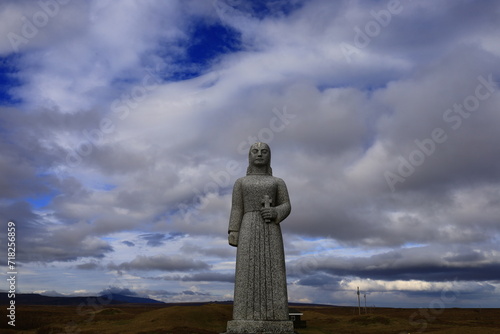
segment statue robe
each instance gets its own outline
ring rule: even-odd
[[[281,229],[279,223],[289,215],[291,208],[286,185],[282,179],[270,175],[256,174],[251,174],[237,180],[234,186],[232,198],[232,206],[229,227],[229,231],[239,231],[237,250],[233,320],[288,320],[288,302],[284,250]],[[272,202],[271,206],[277,210],[277,218],[269,223],[264,222],[260,211],[263,206],[264,195],[268,195]]]

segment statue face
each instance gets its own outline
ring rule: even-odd
[[[266,166],[270,164],[270,150],[268,145],[264,143],[255,143],[251,148],[249,154],[249,161],[251,165],[258,166]]]

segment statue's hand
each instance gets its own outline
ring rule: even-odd
[[[233,231],[231,233],[230,231],[228,237],[229,245],[236,247],[237,247],[238,244],[239,232]]]
[[[265,221],[275,221],[277,217],[277,212],[275,208],[271,207],[272,208],[265,208],[261,209],[261,213],[262,217]]]

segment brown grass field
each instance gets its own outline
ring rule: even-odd
[[[16,328],[7,325],[6,308],[2,305],[0,332],[16,334],[22,333],[31,334],[94,334],[218,334],[225,331],[226,322],[231,319],[232,306],[221,304],[191,305],[178,305],[125,304],[118,305],[75,307],[77,306],[19,306],[16,311]],[[382,333],[386,334],[419,333],[448,333],[457,334],[500,333],[500,309],[419,309],[371,308],[367,314],[358,315],[358,309],[350,307],[308,306],[296,307],[304,313],[302,319],[307,321],[307,328],[296,329],[298,334],[368,333],[373,334]]]

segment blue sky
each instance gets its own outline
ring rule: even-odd
[[[4,227],[11,220],[18,225],[19,291],[58,295],[88,295],[110,290],[172,302],[232,299],[236,250],[228,245],[227,232],[232,184],[246,172],[248,147],[256,141],[268,141],[273,152],[273,174],[286,180],[292,203],[292,213],[283,224],[290,301],[350,305],[356,304],[356,286],[366,293],[369,305],[400,307],[428,307],[437,301],[448,307],[500,307],[500,230],[499,69],[500,45],[498,37],[500,5],[494,1],[245,1],[241,0],[135,1],[3,1],[0,7],[0,172],[0,218]],[[6,254],[5,233],[1,233],[1,254]]]

